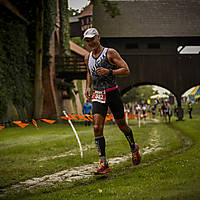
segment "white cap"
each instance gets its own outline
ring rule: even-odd
[[[87,29],[84,33],[84,35],[83,39],[88,38],[92,38],[97,35],[99,35],[99,34],[96,28],[91,28]]]

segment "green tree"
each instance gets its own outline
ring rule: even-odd
[[[144,86],[134,87],[125,94],[123,95],[122,99],[124,103],[128,103],[137,101],[139,104],[141,101],[145,101],[151,97],[154,93],[153,86],[152,86],[146,85],[148,86]]]
[[[81,14],[81,10],[80,12],[79,9],[77,9],[69,8],[68,11],[69,12],[69,16],[73,17],[71,16],[77,16]]]
[[[106,12],[108,12],[112,18],[116,17],[116,16],[121,14],[120,11],[119,7],[118,6],[117,2],[115,2],[107,0],[90,0],[91,3],[93,3],[93,5],[96,5],[100,3],[103,4],[104,7]]]

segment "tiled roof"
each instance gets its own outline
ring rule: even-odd
[[[200,36],[200,0],[127,0],[129,1],[124,0],[122,1],[118,1],[118,5],[121,10],[121,15],[114,18],[111,18],[108,13],[105,13],[103,6],[98,5],[94,6],[93,15],[93,26],[97,27],[100,32],[102,37],[163,37],[196,36]]]
[[[84,11],[77,17],[80,18],[87,16],[92,16],[93,14],[93,5],[91,3],[86,7],[85,7]]]

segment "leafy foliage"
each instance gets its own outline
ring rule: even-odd
[[[0,22],[0,61],[0,121],[15,120],[19,119],[23,120],[28,118],[31,119],[32,113],[32,96],[34,75],[35,59],[35,37],[36,13],[37,1],[24,0],[22,5],[21,0],[12,1],[12,3],[22,16],[28,20],[28,24],[23,20],[15,15],[8,9],[0,5],[0,11],[1,15]],[[48,66],[50,56],[49,55],[49,48],[51,35],[56,23],[56,0],[46,0],[45,2],[45,18],[43,53],[43,66]]]
[[[116,17],[116,16],[121,14],[120,10],[118,6],[117,2],[113,2],[112,0],[112,2],[108,0],[92,0],[90,1],[94,4],[93,5],[101,3],[101,5],[102,3],[104,7],[106,12],[108,12],[112,18]]]
[[[78,80],[77,85],[80,99],[80,101],[83,106],[84,103],[84,96],[83,92],[82,81],[80,80]]]
[[[50,54],[49,53],[50,41],[52,34],[53,31],[56,24],[56,17],[57,13],[56,6],[56,0],[45,0],[44,3],[45,10],[44,11],[44,29],[43,46],[43,66],[45,67],[49,65]]]
[[[80,15],[81,11],[78,10],[80,9],[77,9],[69,8],[68,12],[69,10],[69,16],[76,16]]]
[[[145,101],[150,98],[150,95],[151,97],[154,93],[154,91],[152,87],[153,86],[141,86],[139,87],[135,87],[133,88],[125,94],[122,98],[123,102],[126,103],[132,102],[136,102],[140,103],[141,101]]]
[[[70,28],[69,21],[68,4],[68,0],[61,0],[60,2],[60,6],[61,28],[61,44],[65,45],[63,47],[63,48],[65,52],[62,52],[66,55],[70,55],[70,49],[69,45],[70,35]]]
[[[17,115],[23,119],[25,118],[24,109],[28,110],[28,107],[30,107],[31,97],[31,80],[32,68],[29,64],[34,62],[30,56],[34,53],[30,48],[28,37],[28,28],[26,24],[21,20],[15,16],[11,15],[9,10],[7,10],[1,7],[0,30],[1,30],[0,45],[1,46],[0,51],[1,56],[0,59],[0,104],[1,102],[0,111],[0,120],[5,119],[6,112],[9,106],[10,106],[9,102],[11,102],[15,107],[17,111]]]

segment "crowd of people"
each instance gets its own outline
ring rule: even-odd
[[[141,117],[145,120],[146,120],[146,116],[147,112],[151,113],[151,116],[154,120],[156,116],[157,113],[162,118],[164,122],[168,122],[170,123],[172,115],[172,110],[170,102],[167,100],[163,100],[160,102],[157,100],[155,100],[155,102],[151,104],[148,104],[144,101],[143,100],[140,104],[136,102],[131,106],[130,104],[126,104],[125,106],[125,110],[129,110],[130,113],[134,114],[138,114],[138,118]]]
[[[155,119],[157,115],[159,116],[161,120],[167,123],[169,123],[171,122],[171,118],[173,115],[178,118],[178,110],[177,105],[172,106],[170,103],[171,102],[167,99],[162,99],[164,100],[155,100],[152,104],[148,104],[143,101],[139,104],[137,102],[132,105],[130,104],[125,105],[127,111],[127,109],[133,114],[140,114],[138,115],[145,119],[147,118],[145,116],[147,112],[149,112],[152,119]],[[191,101],[190,100],[187,104],[187,108],[186,111],[189,115],[189,118],[192,119],[192,110],[193,110]],[[184,108],[183,111],[184,113]]]

